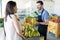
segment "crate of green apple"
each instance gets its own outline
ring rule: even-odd
[[[41,36],[40,35],[40,34],[34,27],[27,23],[28,24],[23,25],[22,28],[22,29],[24,33],[23,35],[27,38],[32,38]]]

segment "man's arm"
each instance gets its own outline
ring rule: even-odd
[[[40,24],[44,25],[48,25],[49,19],[48,21],[49,15],[49,13],[48,12],[44,12],[44,14],[42,18],[44,19],[41,19],[45,22],[37,22]]]
[[[46,25],[48,25],[48,20],[45,20],[45,22],[39,22],[39,24]]]

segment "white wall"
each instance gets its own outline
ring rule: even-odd
[[[53,1],[45,1],[43,0],[44,4],[44,9],[46,9],[49,13],[50,14],[54,13],[54,8],[55,2]],[[36,9],[37,5],[36,7],[36,2],[38,1],[32,1],[32,3],[31,4],[33,9]]]
[[[2,17],[6,16],[5,15],[5,10],[7,2],[11,0],[2,0]]]
[[[23,10],[24,5],[31,0],[12,0],[15,1],[17,3],[17,7],[21,9],[22,8]]]
[[[44,1],[44,7],[47,11],[48,9],[48,11],[51,15],[51,13],[56,13],[54,14],[60,15],[60,1],[58,0],[54,0],[54,2],[48,1]],[[19,10],[21,8],[22,9],[26,6],[23,6],[27,4],[26,3],[28,3],[30,1],[32,1],[31,5],[32,3],[31,7],[34,9],[36,9],[36,1],[38,0],[32,0],[34,1],[30,0],[14,0],[12,1],[16,1],[18,8]],[[10,0],[2,0],[2,16],[3,18],[5,13],[6,3]],[[27,5],[27,6],[28,6],[29,5]]]
[[[0,6],[0,19],[1,17],[1,4]]]
[[[53,1],[44,1],[44,7],[49,13],[50,14],[54,13],[54,8],[55,2]]]
[[[26,6],[32,5],[31,6],[26,8],[30,8],[31,9],[32,7],[35,11],[36,7],[36,1],[38,0],[12,0],[15,1],[17,3],[18,11],[20,11],[20,9],[23,9],[27,7]],[[48,1],[44,1],[44,7],[50,14],[53,13],[54,13],[54,2]],[[2,0],[2,16],[3,18],[5,13],[6,3],[10,0]],[[29,4],[29,1],[31,1],[31,4]],[[26,5],[27,4],[29,5]]]
[[[55,0],[55,4],[54,8],[55,6],[54,13],[60,16],[60,0]]]

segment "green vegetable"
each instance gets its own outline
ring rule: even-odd
[[[37,11],[33,12],[37,15],[38,15]]]
[[[32,18],[32,16],[28,16],[25,18]]]
[[[0,27],[2,27],[2,23],[0,23]]]
[[[0,23],[2,23],[4,19],[2,18],[0,18]]]
[[[4,19],[2,18],[0,18],[0,27],[3,27],[3,24],[2,23]]]

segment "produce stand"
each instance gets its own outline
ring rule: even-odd
[[[54,21],[49,21],[48,28],[48,32],[53,32],[51,33],[55,34],[56,37],[59,37],[60,35],[60,23],[52,22]]]
[[[60,17],[56,15],[52,16],[49,18],[48,30],[48,32],[50,32],[54,34],[55,34],[56,37],[59,37],[60,35]]]
[[[36,31],[36,27],[35,29],[37,19],[35,18],[25,18],[23,23],[22,26],[22,27],[24,34],[23,34],[26,38],[26,40],[44,40],[44,37],[41,37],[39,32],[38,31],[37,29]]]

